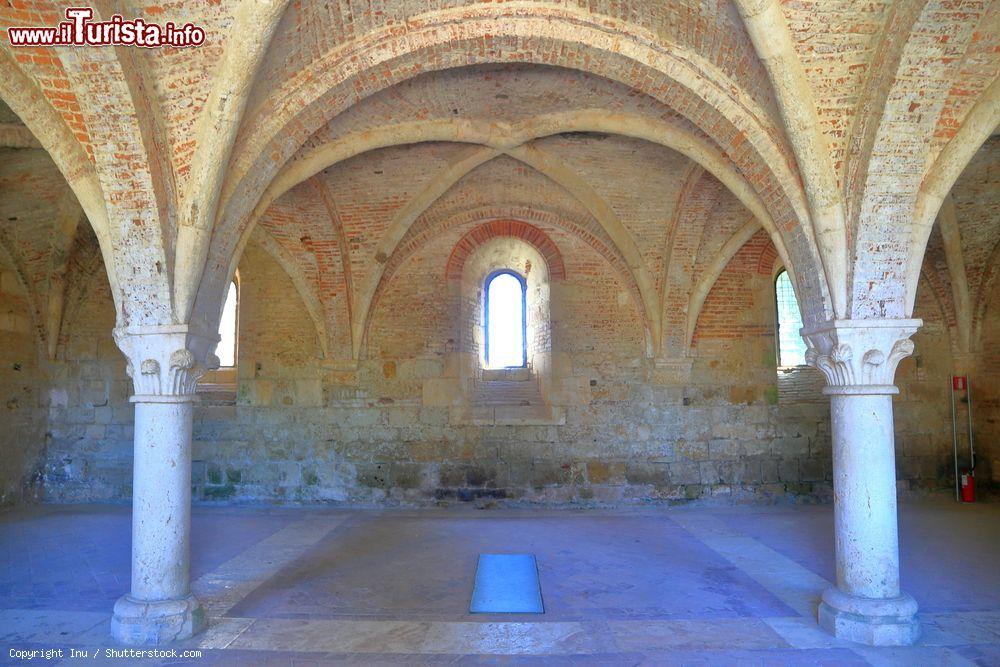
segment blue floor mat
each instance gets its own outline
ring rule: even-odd
[[[470,609],[470,613],[545,613],[540,590],[537,566],[534,555],[529,554],[480,554]]]

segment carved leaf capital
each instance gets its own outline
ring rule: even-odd
[[[913,353],[914,345],[910,338],[922,323],[918,320],[834,320],[809,329],[803,329],[802,334],[807,344],[806,362],[824,373],[829,387],[886,387],[892,385],[897,367],[901,360]]]
[[[127,371],[133,382],[136,396],[193,396],[196,391],[197,381],[207,370],[218,367],[218,359],[214,354],[215,339],[192,333],[186,325],[170,325],[115,330],[115,340],[127,359]]]

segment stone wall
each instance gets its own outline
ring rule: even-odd
[[[976,357],[972,373],[974,433],[977,451],[977,467],[976,472],[977,484],[981,486],[988,485],[995,491],[1000,489],[1000,290],[995,290],[984,311],[978,342],[979,353]]]
[[[198,411],[198,493],[223,498],[429,499],[482,493],[544,499],[807,494],[828,492],[826,404],[811,370],[775,375],[770,275],[775,254],[759,234],[708,294],[720,267],[760,221],[776,231],[795,269],[807,323],[825,320],[831,310],[855,319],[908,316],[928,216],[981,136],[998,59],[991,3],[941,3],[937,10],[896,13],[895,3],[802,0],[747,17],[727,2],[466,3],[436,0],[331,3],[306,0],[255,17],[269,37],[262,54],[227,36],[238,3],[168,3],[167,16],[199,4],[199,23],[220,37],[174,61],[150,60],[141,105],[113,59],[73,49],[11,60],[0,111],[0,241],[24,287],[3,351],[11,357],[0,380],[11,406],[5,489],[24,489],[44,448],[45,483],[54,498],[117,498],[129,494],[130,410],[121,359],[108,334],[111,326],[213,323],[251,211],[260,247],[245,255],[243,341],[234,402],[214,398]],[[538,222],[567,256],[566,277],[553,287],[549,371],[539,392],[551,410],[530,419],[517,409],[487,425],[455,413],[454,396],[437,391],[455,378],[456,323],[464,319],[441,271],[467,223],[504,218]],[[900,475],[910,486],[940,483],[946,429],[948,349],[968,351],[967,339],[947,341],[948,325],[979,325],[961,305],[985,300],[984,270],[995,263],[997,156],[988,150],[970,163],[969,188],[953,187],[954,231],[968,273],[953,285],[935,276],[937,299],[958,302],[942,316],[922,292],[918,354],[899,371]],[[80,279],[70,266],[85,215],[103,240],[118,310],[96,282],[81,307],[61,308]],[[238,82],[222,113],[204,102],[231,81]],[[957,253],[941,251],[927,268],[947,273]],[[996,406],[995,378],[983,380],[985,406]],[[7,3],[7,16],[24,17],[24,3]],[[754,42],[772,47],[766,66]],[[44,362],[19,361],[33,347]],[[985,346],[980,368],[996,368]],[[344,52],[369,56],[344,63]]]
[[[133,407],[128,401],[132,385],[125,373],[125,358],[116,346],[110,333],[115,325],[115,310],[105,274],[100,270],[86,276],[79,274],[79,305],[72,311],[52,374],[51,402],[48,409],[49,433],[45,462],[45,497],[54,500],[76,501],[121,499],[131,495],[132,461],[132,429]]]
[[[560,417],[548,423],[485,426],[461,421],[448,407],[431,407],[421,399],[424,383],[445,376],[460,313],[460,296],[447,288],[444,259],[462,230],[429,243],[400,269],[378,304],[359,364],[323,360],[313,324],[292,283],[276,260],[256,243],[249,246],[240,266],[240,332],[236,405],[210,401],[196,410],[194,488],[200,500],[383,503],[421,503],[492,499],[610,503],[707,498],[726,500],[827,499],[831,492],[828,403],[807,391],[791,398],[778,392],[774,345],[773,250],[763,234],[754,238],[734,257],[708,297],[695,333],[691,378],[683,382],[662,377],[655,360],[646,359],[642,323],[630,294],[599,254],[556,228],[547,230],[565,256],[566,279],[552,286],[552,343],[565,373],[578,381],[579,395],[560,397]],[[115,312],[102,276],[97,275],[66,341],[49,412],[51,437],[45,461],[45,496],[52,500],[118,500],[130,495],[131,414],[122,358],[110,340]],[[903,490],[946,488],[950,483],[947,379],[950,363],[947,329],[934,300],[921,290],[916,316],[924,318],[915,356],[903,362],[897,376],[902,392],[896,402],[898,472]],[[806,385],[818,387],[811,369],[800,369]]]
[[[39,352],[34,322],[31,317],[27,293],[14,268],[0,259],[0,409],[3,415],[0,431],[0,507],[32,498],[40,491],[40,477],[39,463],[45,442],[45,374],[39,363]]]

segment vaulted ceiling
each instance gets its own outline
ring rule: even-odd
[[[99,244],[123,324],[195,321],[211,326],[227,283],[248,241],[261,245],[280,261],[303,297],[330,358],[357,358],[378,299],[403,264],[426,244],[490,218],[518,217],[578,238],[620,276],[643,323],[651,354],[685,355],[701,304],[728,260],[762,228],[795,275],[806,318],[907,316],[919,274],[951,301],[957,340],[970,340],[996,264],[995,139],[988,139],[1000,118],[1000,3],[920,0],[870,2],[628,1],[475,3],[452,0],[294,2],[181,0],[167,7],[145,2],[124,3],[123,13],[199,23],[211,37],[204,47],[184,49],[18,49],[0,41],[0,152],[0,244],[30,293],[41,343],[54,351],[76,247]],[[61,4],[35,0],[0,9],[0,27],[60,21]],[[925,258],[924,242],[940,216],[945,234],[932,233]],[[83,218],[95,232],[79,235]]]

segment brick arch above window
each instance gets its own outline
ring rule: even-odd
[[[757,272],[760,275],[775,275],[780,259],[777,250],[772,242],[765,246],[761,251],[758,259]]]
[[[545,260],[548,267],[550,280],[557,281],[565,280],[566,276],[565,266],[561,253],[556,245],[544,231],[523,221],[505,219],[489,221],[472,229],[456,243],[447,263],[445,276],[449,280],[459,280],[462,276],[464,266],[466,261],[478,247],[495,238],[505,237],[518,238],[533,246]]]

